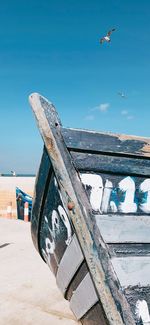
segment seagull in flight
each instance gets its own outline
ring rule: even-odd
[[[118,92],[118,95],[122,97],[123,98],[127,98],[127,96],[122,92]]]
[[[103,42],[106,42],[104,41],[109,42],[111,41],[110,37],[112,33],[113,32],[117,29],[114,28],[109,31],[108,32],[106,35],[107,36],[102,37],[100,40],[100,44],[103,44]]]
[[[16,176],[16,172],[15,171],[11,171],[12,176]]]

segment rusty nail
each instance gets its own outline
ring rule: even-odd
[[[67,206],[69,210],[72,210],[74,208],[74,204],[71,200],[68,204],[68,206]]]

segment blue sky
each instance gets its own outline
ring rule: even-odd
[[[33,92],[38,92],[53,102],[65,127],[83,128],[100,131],[108,131],[149,137],[150,133],[149,127],[150,113],[150,94],[149,90],[150,80],[150,2],[146,0],[107,0],[103,1],[97,0],[45,0],[41,1],[37,0],[8,0],[1,2],[0,19],[0,94],[0,173],[7,173],[14,169],[17,173],[37,173],[42,153],[43,144],[28,102],[28,96]],[[99,44],[99,39],[105,35],[110,28],[117,28],[111,36],[111,43]],[[118,92],[125,92],[126,98],[119,97]]]

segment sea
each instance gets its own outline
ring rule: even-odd
[[[5,173],[7,174],[1,173],[0,172],[0,176],[11,177],[34,177],[37,175],[33,174],[17,174],[15,175],[9,174]]]

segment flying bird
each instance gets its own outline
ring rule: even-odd
[[[127,96],[122,92],[118,92],[118,95],[122,97],[123,98],[127,98]]]
[[[110,42],[111,41],[110,37],[112,33],[113,32],[117,29],[114,28],[109,31],[108,32],[106,35],[107,36],[102,37],[100,40],[100,44],[101,44],[106,41],[106,42]]]
[[[12,176],[16,176],[16,172],[15,171],[11,171]]]

